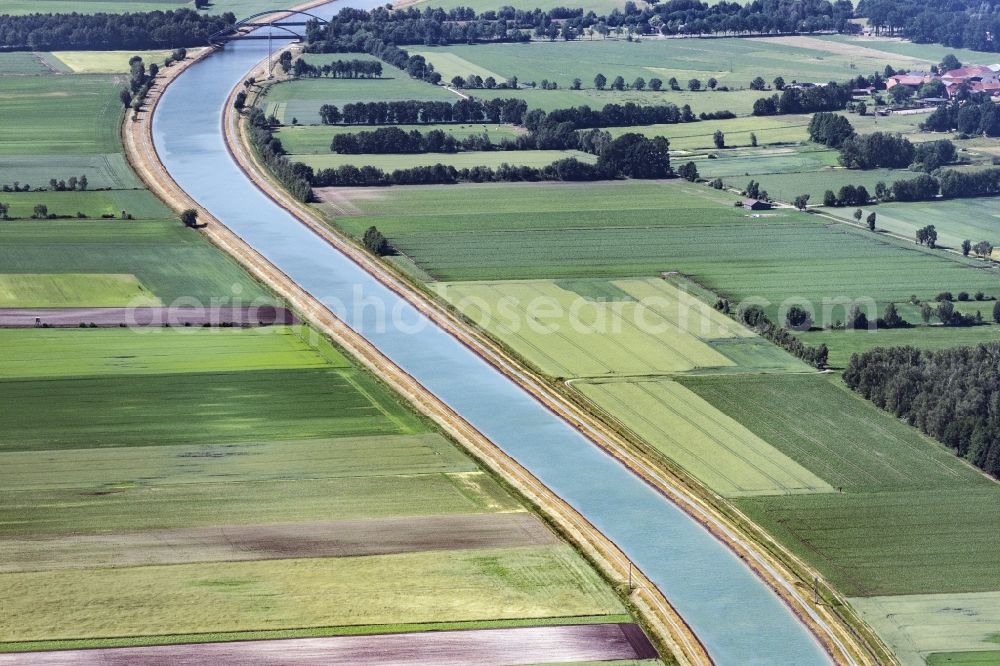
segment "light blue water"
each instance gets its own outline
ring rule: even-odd
[[[237,42],[193,67],[169,87],[154,117],[154,137],[157,150],[172,176],[197,201],[356,330],[581,513],[614,542],[649,576],[693,629],[719,665],[795,665],[830,664],[830,660],[807,629],[762,581],[706,529],[448,334],[427,321],[418,312],[258,191],[245,177],[226,151],[221,130],[222,110],[230,91],[266,53],[266,41]],[[351,6],[366,7],[381,4],[371,0],[351,0]],[[322,10],[331,15],[336,9],[328,5]]]

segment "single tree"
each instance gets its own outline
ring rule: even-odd
[[[824,206],[832,207],[837,205],[837,199],[835,193],[831,190],[826,190],[824,194],[823,203]]]
[[[369,251],[378,256],[383,256],[388,255],[391,249],[387,239],[375,226],[371,226],[365,232],[363,238],[363,244]]]
[[[36,219],[43,219],[47,218],[49,214],[47,206],[44,204],[38,204],[34,206],[33,215],[32,217]]]
[[[856,221],[860,222],[861,219],[863,215],[863,211],[859,208],[854,211],[853,216],[853,217]]]
[[[869,328],[869,321],[865,312],[856,305],[852,305],[848,313],[847,328],[856,330]]]
[[[929,324],[933,315],[933,311],[929,304],[925,302],[921,306],[921,317],[924,323]]]
[[[805,211],[807,207],[810,196],[809,194],[803,194],[797,196],[794,200],[794,204],[797,209],[801,211]]]
[[[1000,299],[994,304],[993,311],[993,318],[996,323],[1000,324]]]
[[[885,308],[881,324],[887,328],[898,328],[904,326],[905,322],[899,314],[894,303],[890,302]]]
[[[866,220],[869,230],[873,232],[876,230],[876,214],[873,210],[867,217]]]
[[[993,247],[992,244],[984,240],[975,244],[972,249],[975,254],[980,257],[987,258],[991,256],[993,251]]]
[[[598,73],[594,78],[594,84],[597,89],[602,90],[606,87],[607,83],[607,79],[602,73]]]
[[[698,181],[699,175],[696,164],[691,160],[680,167],[677,172],[680,177],[692,182]]]
[[[574,90],[580,90],[582,85],[582,81],[578,78],[574,78],[571,85],[571,89]]]
[[[651,90],[656,91],[661,90],[663,83],[662,79],[656,78],[652,78],[649,82],[649,86]]]
[[[788,311],[786,315],[785,327],[791,330],[800,331],[806,331],[811,327],[812,323],[810,312],[797,305],[793,305]]]
[[[750,90],[762,91],[766,89],[766,81],[762,77],[758,76],[751,81],[750,86]]]
[[[668,81],[668,84],[671,90],[678,91],[680,90],[680,86],[678,81],[675,77],[671,77]]]
[[[714,90],[717,87],[718,83],[717,78],[716,80],[713,76],[706,81],[707,86],[710,90]]]
[[[693,78],[688,81],[688,89],[691,91],[699,91],[701,88],[701,84],[700,80],[696,78]]]
[[[641,91],[645,89],[646,85],[646,80],[642,77],[637,77],[632,84],[632,88],[635,90]]]
[[[186,227],[193,228],[197,227],[198,223],[198,212],[194,209],[185,209],[180,215],[180,220]]]
[[[119,96],[120,100],[124,108],[129,108],[132,103],[132,94],[130,90],[124,88],[120,91]]]
[[[780,91],[784,89],[785,82],[782,76],[778,76],[773,80],[772,84],[775,89]]]
[[[0,219],[7,219],[9,211],[9,204],[4,202],[0,202]]]
[[[969,256],[972,246],[971,240],[965,239],[967,240],[963,240],[961,247],[963,256]]]
[[[757,147],[758,145],[758,141],[757,137],[755,133],[751,132],[750,135],[750,143],[751,147]]]
[[[625,82],[623,77],[619,75],[620,76],[616,76],[611,85],[612,89],[619,91],[624,90],[625,86]]]
[[[720,130],[716,130],[713,135],[713,142],[716,148],[721,149],[725,148],[725,137],[724,133]]]
[[[955,305],[950,301],[943,301],[938,304],[938,306],[936,314],[941,323],[947,326],[953,322],[955,318]]]
[[[234,102],[234,107],[237,111],[241,111],[245,108],[246,104],[247,96],[246,92],[240,90],[235,97]]]

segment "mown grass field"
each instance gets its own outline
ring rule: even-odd
[[[269,87],[265,96],[258,101],[268,115],[274,115],[284,124],[291,124],[295,118],[298,124],[320,124],[319,109],[323,104],[332,104],[340,107],[348,103],[367,101],[432,100],[459,101],[458,96],[441,87],[410,78],[389,65],[382,79],[335,79],[331,78],[303,79],[282,82]],[[338,59],[351,59],[357,54],[329,54],[333,57],[323,57],[322,62]]]
[[[274,135],[281,140],[286,151],[295,154],[330,154],[333,137],[339,134],[350,134],[378,129],[377,126],[302,126],[298,127],[283,127]],[[441,130],[460,140],[472,135],[480,136],[486,133],[495,144],[504,138],[515,138],[518,133],[513,127],[504,125],[480,124],[427,124],[425,125],[395,125],[400,129],[407,132],[415,130],[425,133],[435,130]]]
[[[77,307],[156,306],[162,303],[132,275],[94,273],[90,274],[0,274],[0,307],[31,307],[48,308]]]
[[[661,374],[716,367],[735,368],[736,363],[710,345],[709,341],[731,338],[752,338],[754,334],[661,279],[603,281],[579,280],[555,281],[520,281],[447,283],[436,286],[438,294],[479,325],[503,340],[544,373],[560,377],[587,377]],[[795,364],[790,357],[785,366]]]
[[[393,154],[338,154],[334,153],[320,154],[292,155],[290,159],[307,164],[315,169],[334,168],[342,165],[371,166],[390,172],[396,169],[405,169],[420,166],[432,166],[440,163],[460,169],[481,166],[496,168],[505,163],[518,166],[544,167],[558,160],[573,157],[583,162],[596,163],[596,155],[573,150],[530,150],[528,151],[476,151],[453,153]]]
[[[922,666],[925,662],[930,666],[956,665],[965,666],[982,666],[998,663],[1000,636],[1000,592],[962,594],[893,596],[853,599],[852,603],[872,626],[878,630],[906,666]]]
[[[177,221],[33,220],[0,223],[0,265],[6,273],[110,273],[135,275],[142,284],[165,304],[169,305],[179,299],[195,299],[196,303],[184,301],[186,305],[200,304],[208,307],[212,298],[222,299],[221,304],[237,301],[250,302],[267,295],[262,288],[237,267],[235,263]]]
[[[653,381],[616,381],[573,384],[577,389],[597,406],[637,435],[656,451],[683,467],[719,494],[730,497],[800,493],[833,493],[833,488],[822,479],[678,383],[673,381]]]
[[[580,78],[586,87],[593,87],[593,77],[599,72],[611,79],[620,74],[629,83],[637,77],[668,79],[675,76],[684,88],[689,78],[698,78],[704,83],[710,76],[732,88],[746,88],[755,76],[763,76],[767,82],[780,75],[789,81],[819,81],[840,80],[855,76],[860,72],[881,71],[887,63],[897,67],[915,63],[912,58],[885,52],[863,52],[845,53],[843,48],[817,40],[799,41],[806,47],[776,39],[721,39],[645,40],[634,42],[597,39],[576,40],[571,42],[533,42],[529,44],[509,44],[455,45],[419,51],[448,79],[455,74],[467,75],[471,72],[456,68],[454,59],[444,59],[444,67],[439,67],[435,53],[449,54],[507,77],[516,76],[522,81],[554,80],[567,89],[574,78]]]

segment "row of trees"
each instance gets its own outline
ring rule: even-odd
[[[984,95],[978,94],[966,101],[956,100],[948,104],[938,107],[920,126],[923,131],[945,132],[954,130],[967,135],[983,135],[991,137],[1000,136],[1000,110],[997,105]]]
[[[994,38],[1000,31],[1000,19],[995,2],[976,3],[941,0],[860,0],[856,12],[858,16],[867,17],[876,33],[904,36],[918,43],[940,43],[950,47],[996,52],[1000,50],[1000,42]]]
[[[750,305],[741,308],[735,313],[737,318],[740,322],[756,331],[761,336],[780,346],[795,356],[819,369],[827,368],[829,350],[825,344],[815,347],[804,344],[785,328],[774,323],[759,305]],[[716,309],[731,315],[731,306],[727,300],[721,298],[716,304]],[[797,325],[802,327],[802,321]]]
[[[368,79],[381,77],[383,70],[382,63],[376,60],[366,59],[337,60],[317,66],[309,63],[301,58],[297,58],[291,66],[291,73],[297,78],[313,78],[326,77],[352,79],[363,78]]]
[[[311,181],[313,177],[313,170],[309,166],[288,160],[280,140],[275,137],[271,130],[272,123],[266,118],[264,113],[260,108],[254,107],[249,110],[248,121],[250,142],[270,171],[289,192],[299,201],[308,202],[312,199]]]
[[[425,133],[418,130],[404,131],[397,127],[379,128],[373,131],[336,135],[331,144],[331,151],[341,154],[377,154],[454,153],[462,151],[576,150],[600,155],[604,147],[612,141],[610,133],[599,129],[583,130],[574,130],[566,123],[555,123],[545,122],[534,131],[513,138],[505,137],[495,144],[487,133],[467,135],[460,140],[438,128]]]
[[[501,99],[481,100],[469,98],[454,101],[406,100],[383,102],[367,102],[349,103],[340,108],[334,105],[323,104],[318,112],[324,124],[365,124],[372,125],[482,122],[522,125],[528,104],[522,99]]]
[[[752,114],[758,116],[768,116],[772,115],[810,113],[825,111],[843,110],[851,99],[852,89],[849,84],[839,84],[835,82],[831,82],[825,85],[802,88],[785,88],[781,93],[758,99],[754,102]]]
[[[21,16],[0,15],[0,48],[7,50],[49,51],[54,50],[143,50],[201,46],[206,44],[210,35],[233,24],[237,18],[230,12],[220,15],[205,15],[190,9],[177,9],[170,11],[157,11],[142,13],[108,14],[32,14]]]
[[[943,443],[975,466],[994,476],[1000,476],[1000,343],[986,343],[971,347],[963,347],[940,351],[926,351],[910,347],[878,348],[852,357],[843,377],[845,384],[879,407],[908,422]]]
[[[672,177],[668,141],[662,137],[651,138],[635,133],[627,133],[615,139],[601,132],[584,133],[591,138],[599,136],[600,140],[592,142],[592,150],[597,151],[600,144],[597,163],[593,165],[571,158],[563,159],[541,168],[503,164],[497,168],[479,167],[460,169],[441,164],[431,166],[396,170],[389,172],[369,166],[359,167],[348,165],[318,171],[310,175],[312,185],[319,187],[334,186],[370,186],[404,184],[449,184],[463,182],[513,182],[550,180],[579,181],[622,178],[654,179]]]
[[[554,110],[547,113],[539,109],[534,109],[525,115],[525,125],[530,131],[544,121],[571,124],[574,129],[634,126],[653,124],[669,124],[695,122],[698,118],[687,104],[679,108],[673,104],[651,105],[639,105],[632,102],[622,104],[607,104],[600,109],[593,109],[586,105]],[[725,115],[730,112],[720,112]]]
[[[355,10],[341,12],[326,26],[315,26],[310,35],[310,41],[318,44],[335,44],[360,33],[394,44],[439,45],[488,41],[516,42],[530,40],[531,36],[570,40],[596,33],[606,37],[611,32],[625,31],[629,35],[769,34],[824,31],[857,32],[858,27],[851,23],[853,8],[848,0],[814,0],[804,3],[793,0],[760,0],[745,5],[727,2],[711,4],[690,0],[672,0],[658,4],[653,3],[640,8],[632,1],[602,16],[579,9],[519,10],[509,7],[478,13],[466,6],[449,10],[412,8],[391,12],[383,8],[367,11]]]
[[[836,113],[822,112],[812,116],[808,129],[811,140],[840,150],[839,162],[847,168],[866,169],[879,167],[894,168],[908,167],[930,173],[957,160],[958,154],[954,144],[949,140],[930,141],[914,145],[907,139],[897,134],[877,132],[866,135],[857,135],[848,119]],[[916,200],[911,198],[900,198],[900,200]]]

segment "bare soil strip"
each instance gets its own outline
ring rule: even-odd
[[[176,666],[200,664],[251,666],[281,664],[285,666],[380,666],[390,664],[402,666],[508,666],[532,664],[643,659],[656,657],[655,650],[635,624],[596,624],[499,629],[450,631],[403,634],[197,644],[135,648],[80,650],[0,655],[0,666],[27,664],[42,666]]]
[[[271,306],[249,306],[245,307],[152,307],[130,308],[61,308],[27,309],[0,309],[0,328],[65,327],[93,326],[102,327],[138,326],[143,327],[186,326],[228,326],[289,325],[301,322],[289,309]]]
[[[215,561],[235,561],[380,555],[428,551],[511,547],[556,544],[558,539],[538,518],[527,512],[511,513],[344,520],[254,525],[230,525],[200,528],[151,530],[139,532],[28,539],[8,539],[0,543],[0,573],[60,569],[157,565]]]

